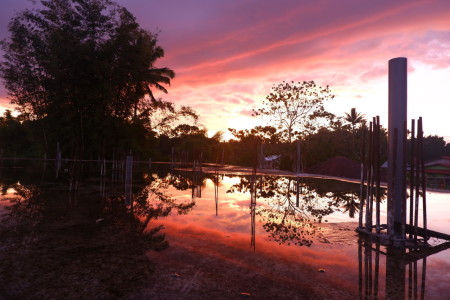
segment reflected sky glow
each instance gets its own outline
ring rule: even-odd
[[[184,247],[201,255],[216,257],[243,269],[251,270],[255,269],[274,270],[274,276],[289,278],[288,273],[298,269],[298,274],[311,274],[311,281],[304,281],[313,284],[318,269],[323,268],[329,274],[325,281],[329,284],[336,285],[355,297],[358,290],[358,238],[354,231],[358,216],[357,211],[354,219],[350,218],[347,211],[341,207],[335,207],[333,212],[327,215],[322,219],[329,221],[318,226],[322,229],[314,238],[314,243],[309,247],[275,243],[263,227],[267,214],[256,215],[256,250],[250,247],[251,223],[250,195],[248,191],[227,193],[233,186],[241,182],[241,177],[224,177],[220,180],[217,217],[214,194],[214,182],[208,178],[202,189],[202,198],[195,198],[196,204],[194,210],[187,215],[181,216],[171,215],[164,219],[155,221],[152,226],[163,223],[168,239],[177,247]],[[426,281],[426,299],[441,299],[442,292],[450,292],[450,254],[450,250],[445,250],[427,258]],[[430,229],[450,233],[450,209],[448,204],[449,194],[430,192],[426,194],[428,199],[428,223]],[[385,281],[386,271],[393,272],[391,268],[392,261],[387,262],[385,255],[378,255],[378,295],[384,298],[386,289]],[[257,198],[256,210],[280,208],[274,199]],[[370,244],[362,248],[362,263],[364,268],[364,259],[370,258],[375,266],[376,251],[366,249],[375,249],[375,245]],[[324,207],[331,199],[312,193],[320,207]],[[421,290],[422,262],[417,263],[418,292]],[[167,192],[177,197],[187,193],[169,187]],[[409,267],[413,270],[414,264],[405,263],[405,277],[408,278]],[[385,218],[385,200],[382,205],[382,223]],[[254,260],[266,262],[258,266],[254,266]],[[408,296],[408,279],[406,279],[405,292]],[[280,182],[285,183],[287,179],[279,178]],[[295,195],[291,195],[291,201],[295,202]],[[381,247],[381,251],[386,252],[386,247]],[[346,197],[352,193],[341,193]],[[300,229],[302,224],[297,223]]]

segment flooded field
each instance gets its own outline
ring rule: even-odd
[[[126,198],[123,172],[105,172],[106,176],[99,176],[99,165],[85,166],[76,181],[63,169],[56,180],[52,166],[35,166],[31,169],[25,166],[1,168],[0,180],[2,191],[0,210],[3,214],[12,211],[19,215],[26,212],[26,219],[45,223],[44,218],[57,219],[59,214],[74,219],[73,212],[87,217],[82,221],[98,225],[119,219],[113,212],[123,207],[127,215],[134,218],[143,232],[157,232],[169,246],[161,251],[148,250],[146,254],[154,264],[151,271],[134,297],[145,299],[206,299],[210,298],[227,299],[243,298],[266,299],[447,299],[450,292],[450,249],[441,241],[433,239],[429,243],[438,247],[426,252],[413,251],[409,252],[385,247],[359,237],[354,230],[357,226],[360,188],[358,184],[329,179],[267,175],[237,175],[230,173],[203,173],[180,169],[170,170],[169,166],[153,164],[134,168],[131,199]],[[428,228],[450,234],[450,193],[428,192]],[[19,190],[23,209],[10,210]],[[382,202],[382,224],[386,219],[386,203],[384,195]],[[33,191],[40,194],[31,202],[26,202]],[[121,226],[130,226],[124,221],[120,221]]]

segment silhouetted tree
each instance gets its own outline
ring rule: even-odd
[[[9,27],[11,39],[2,41],[2,48],[5,53],[0,66],[0,74],[11,97],[11,103],[17,105],[21,113],[30,120],[38,120],[43,130],[45,143],[50,145],[59,140],[66,148],[70,148],[74,156],[89,153],[102,152],[112,140],[117,141],[121,139],[112,129],[123,124],[134,122],[138,126],[143,127],[142,117],[146,116],[144,107],[158,104],[152,93],[152,87],[167,93],[164,84],[169,84],[175,74],[171,69],[155,67],[155,62],[164,55],[163,49],[157,45],[157,36],[140,28],[134,16],[124,8],[109,0],[60,0],[46,1],[42,0],[38,9],[22,11],[10,20]]]
[[[358,124],[365,124],[366,120],[364,117],[364,114],[358,113],[356,110],[356,108],[351,108],[351,109],[350,113],[345,113],[345,118],[344,116],[345,121],[346,121],[351,124],[352,130],[354,132]]]
[[[271,92],[262,103],[262,107],[254,110],[254,115],[259,116],[267,117],[269,121],[275,123],[280,134],[284,141],[291,142],[297,138],[308,133],[316,132],[320,125],[320,120],[328,120],[333,116],[324,109],[324,102],[334,98],[328,86],[324,88],[316,85],[314,81],[305,81],[296,83],[292,81],[291,83],[283,82],[273,87]]]

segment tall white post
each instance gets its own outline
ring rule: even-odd
[[[406,214],[403,210],[403,202],[406,201],[405,194],[405,186],[406,182],[405,177],[406,161],[405,152],[407,109],[407,59],[402,57],[389,59],[389,100],[388,133],[388,229],[389,236],[399,239],[405,238],[402,235],[403,214]]]

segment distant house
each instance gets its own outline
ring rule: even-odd
[[[282,155],[272,155],[264,158],[264,164],[263,168],[272,169],[279,169]]]
[[[443,156],[438,159],[433,160],[426,163],[424,165],[426,176],[427,181],[427,185],[439,187],[445,187],[450,186],[450,157],[446,156]],[[385,170],[387,175],[387,169],[388,163],[386,162],[380,167]],[[410,168],[408,163],[407,170]]]
[[[434,176],[445,175],[450,176],[450,157],[446,156],[442,156],[442,157],[433,161],[431,161],[425,164],[425,170],[426,174],[430,176]]]
[[[356,179],[360,179],[361,175],[361,163],[352,160],[342,156],[336,156],[316,165],[309,167],[306,171],[306,173],[334,176],[346,178]]]
[[[428,184],[432,186],[440,187],[445,188],[450,185],[450,157],[446,156],[443,156],[440,158],[429,162],[424,165]]]

